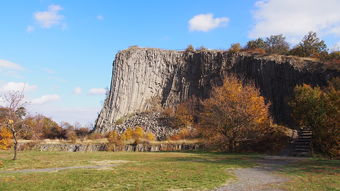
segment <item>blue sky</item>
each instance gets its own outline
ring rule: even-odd
[[[121,50],[133,45],[181,50],[186,48],[189,43],[196,47],[203,46],[213,49],[227,49],[231,43],[239,42],[243,45],[250,39],[267,36],[271,34],[284,34],[292,46],[300,40],[304,34],[312,30],[318,32],[322,39],[325,39],[330,49],[340,49],[340,0],[238,0],[186,0],[158,1],[154,0],[136,1],[128,0],[124,1],[64,0],[13,0],[0,2],[0,92],[19,89],[24,87],[29,110],[32,114],[41,113],[58,121],[80,122],[85,125],[94,121],[105,97],[105,88],[109,87],[112,70],[112,62],[116,53]]]

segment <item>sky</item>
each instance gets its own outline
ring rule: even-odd
[[[106,90],[110,85],[112,70],[112,63],[117,52],[134,45],[167,49],[184,50],[190,43],[195,47],[203,46],[212,49],[228,49],[232,43],[240,42],[242,46],[252,39],[278,34],[284,34],[291,46],[296,45],[307,32],[314,31],[326,42],[330,50],[340,50],[340,0],[184,0],[173,0],[169,1],[149,0],[140,1],[134,0],[97,1],[92,0],[0,0],[0,95],[9,91],[24,90],[28,111],[32,114],[42,114],[58,122],[65,121],[72,123],[79,122],[84,125],[93,124],[103,104]],[[0,105],[4,105],[4,100],[0,100]]]

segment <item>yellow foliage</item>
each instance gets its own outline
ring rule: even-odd
[[[259,91],[252,85],[244,85],[234,76],[227,76],[223,85],[219,87],[214,87],[212,93],[211,98],[207,99],[202,102],[203,107],[203,111],[200,116],[200,128],[204,137],[208,144],[215,146],[219,149],[224,151],[229,150],[233,151],[244,142],[255,140],[263,134],[266,128],[269,128],[271,122],[268,109],[269,105],[264,102],[264,98],[260,95]]]
[[[138,142],[138,141],[144,137],[144,131],[142,127],[136,127],[133,132],[132,138],[136,141]]]
[[[9,130],[8,128],[4,127],[0,127],[0,150],[5,150],[9,149],[12,145],[13,144],[12,139],[12,134]]]
[[[153,133],[149,132],[147,134],[146,132],[145,139],[149,141],[154,141],[155,139],[155,135]]]

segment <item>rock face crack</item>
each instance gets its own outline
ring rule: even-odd
[[[245,80],[253,82],[260,90],[261,94],[265,97],[266,101],[271,103],[270,110],[275,122],[282,124],[291,124],[290,110],[287,103],[293,92],[293,89],[296,85],[304,83],[323,86],[327,84],[327,80],[340,75],[339,71],[326,69],[324,68],[322,63],[306,58],[299,58],[290,56],[272,55],[256,55],[243,52],[239,53],[231,54],[225,51],[218,51],[214,50],[190,52],[157,49],[153,48],[129,48],[118,53],[113,64],[113,68],[110,92],[98,117],[95,126],[94,132],[106,132],[110,129],[114,129],[114,122],[126,115],[143,111],[149,108],[150,103],[158,103],[164,106],[174,105],[184,101],[190,97],[195,96],[201,98],[207,98],[211,90],[213,85],[221,85],[224,77],[229,74],[235,74]]]

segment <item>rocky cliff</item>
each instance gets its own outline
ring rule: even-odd
[[[290,113],[287,102],[291,95],[295,85],[305,83],[322,86],[326,84],[326,81],[335,76],[340,76],[339,71],[326,69],[322,63],[305,58],[298,58],[290,56],[270,55],[259,55],[242,52],[233,54],[223,51],[211,50],[190,52],[167,50],[148,48],[129,48],[118,53],[113,64],[113,71],[110,92],[99,115],[95,125],[95,132],[105,132],[113,127],[115,121],[126,115],[143,111],[149,108],[153,105],[159,104],[165,106],[176,104],[181,102],[192,96],[196,96],[202,98],[207,98],[213,85],[220,85],[224,76],[228,74],[232,73],[248,81],[253,81],[267,101],[271,102],[271,112],[275,121],[279,123],[290,124]]]

